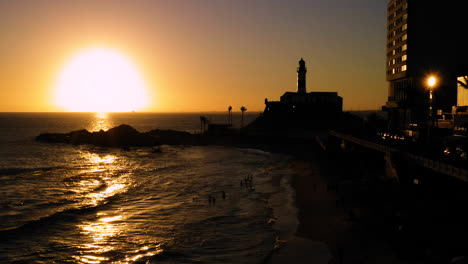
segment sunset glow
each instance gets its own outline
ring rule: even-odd
[[[95,48],[83,51],[72,57],[60,72],[55,88],[55,102],[58,106],[67,111],[80,112],[125,112],[139,110],[143,109],[148,104],[147,89],[144,81],[140,75],[135,65],[131,63],[129,59],[115,51],[110,49]]]

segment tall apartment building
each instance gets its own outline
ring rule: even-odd
[[[390,112],[391,124],[394,128],[407,128],[411,123],[420,124],[427,120],[429,105],[429,94],[427,80],[428,76],[434,76],[438,79],[433,91],[433,107],[444,112],[451,112],[451,107],[457,105],[457,77],[468,75],[468,1],[450,0],[443,1],[429,0],[389,0],[387,7],[387,33],[386,78],[389,83],[388,100],[385,107]]]

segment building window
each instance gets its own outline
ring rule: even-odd
[[[402,40],[404,41],[407,40],[407,34],[406,34],[402,36]]]
[[[402,47],[402,51],[408,50],[407,49],[407,44],[404,44]]]
[[[392,74],[395,74],[395,69],[392,69]]]
[[[403,19],[407,19],[408,15],[406,14],[404,14],[403,17]]]
[[[402,26],[402,30],[407,30],[407,24],[405,24]]]
[[[402,56],[402,61],[406,61],[407,59],[407,55],[406,54]]]
[[[403,65],[402,67],[402,71],[406,71],[407,69],[407,65]]]

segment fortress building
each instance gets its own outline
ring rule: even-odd
[[[287,120],[287,123],[294,126],[308,126],[311,122],[323,120],[330,120],[342,113],[342,98],[335,92],[307,92],[306,85],[306,77],[307,69],[305,65],[305,61],[301,58],[297,72],[297,92],[286,92],[280,97],[280,101],[270,101],[265,98],[265,105],[264,116],[274,118]]]

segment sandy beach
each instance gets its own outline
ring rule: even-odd
[[[397,258],[382,234],[379,234],[378,223],[371,223],[376,220],[353,196],[357,192],[350,186],[346,186],[341,173],[345,173],[349,168],[340,164],[335,164],[336,168],[328,169],[325,162],[315,154],[311,154],[310,158],[297,160],[293,164],[294,173],[292,177],[292,185],[295,191],[295,202],[297,210],[298,225],[294,234],[282,234],[280,239],[285,241],[280,248],[271,258],[271,263],[394,263],[402,263]]]

